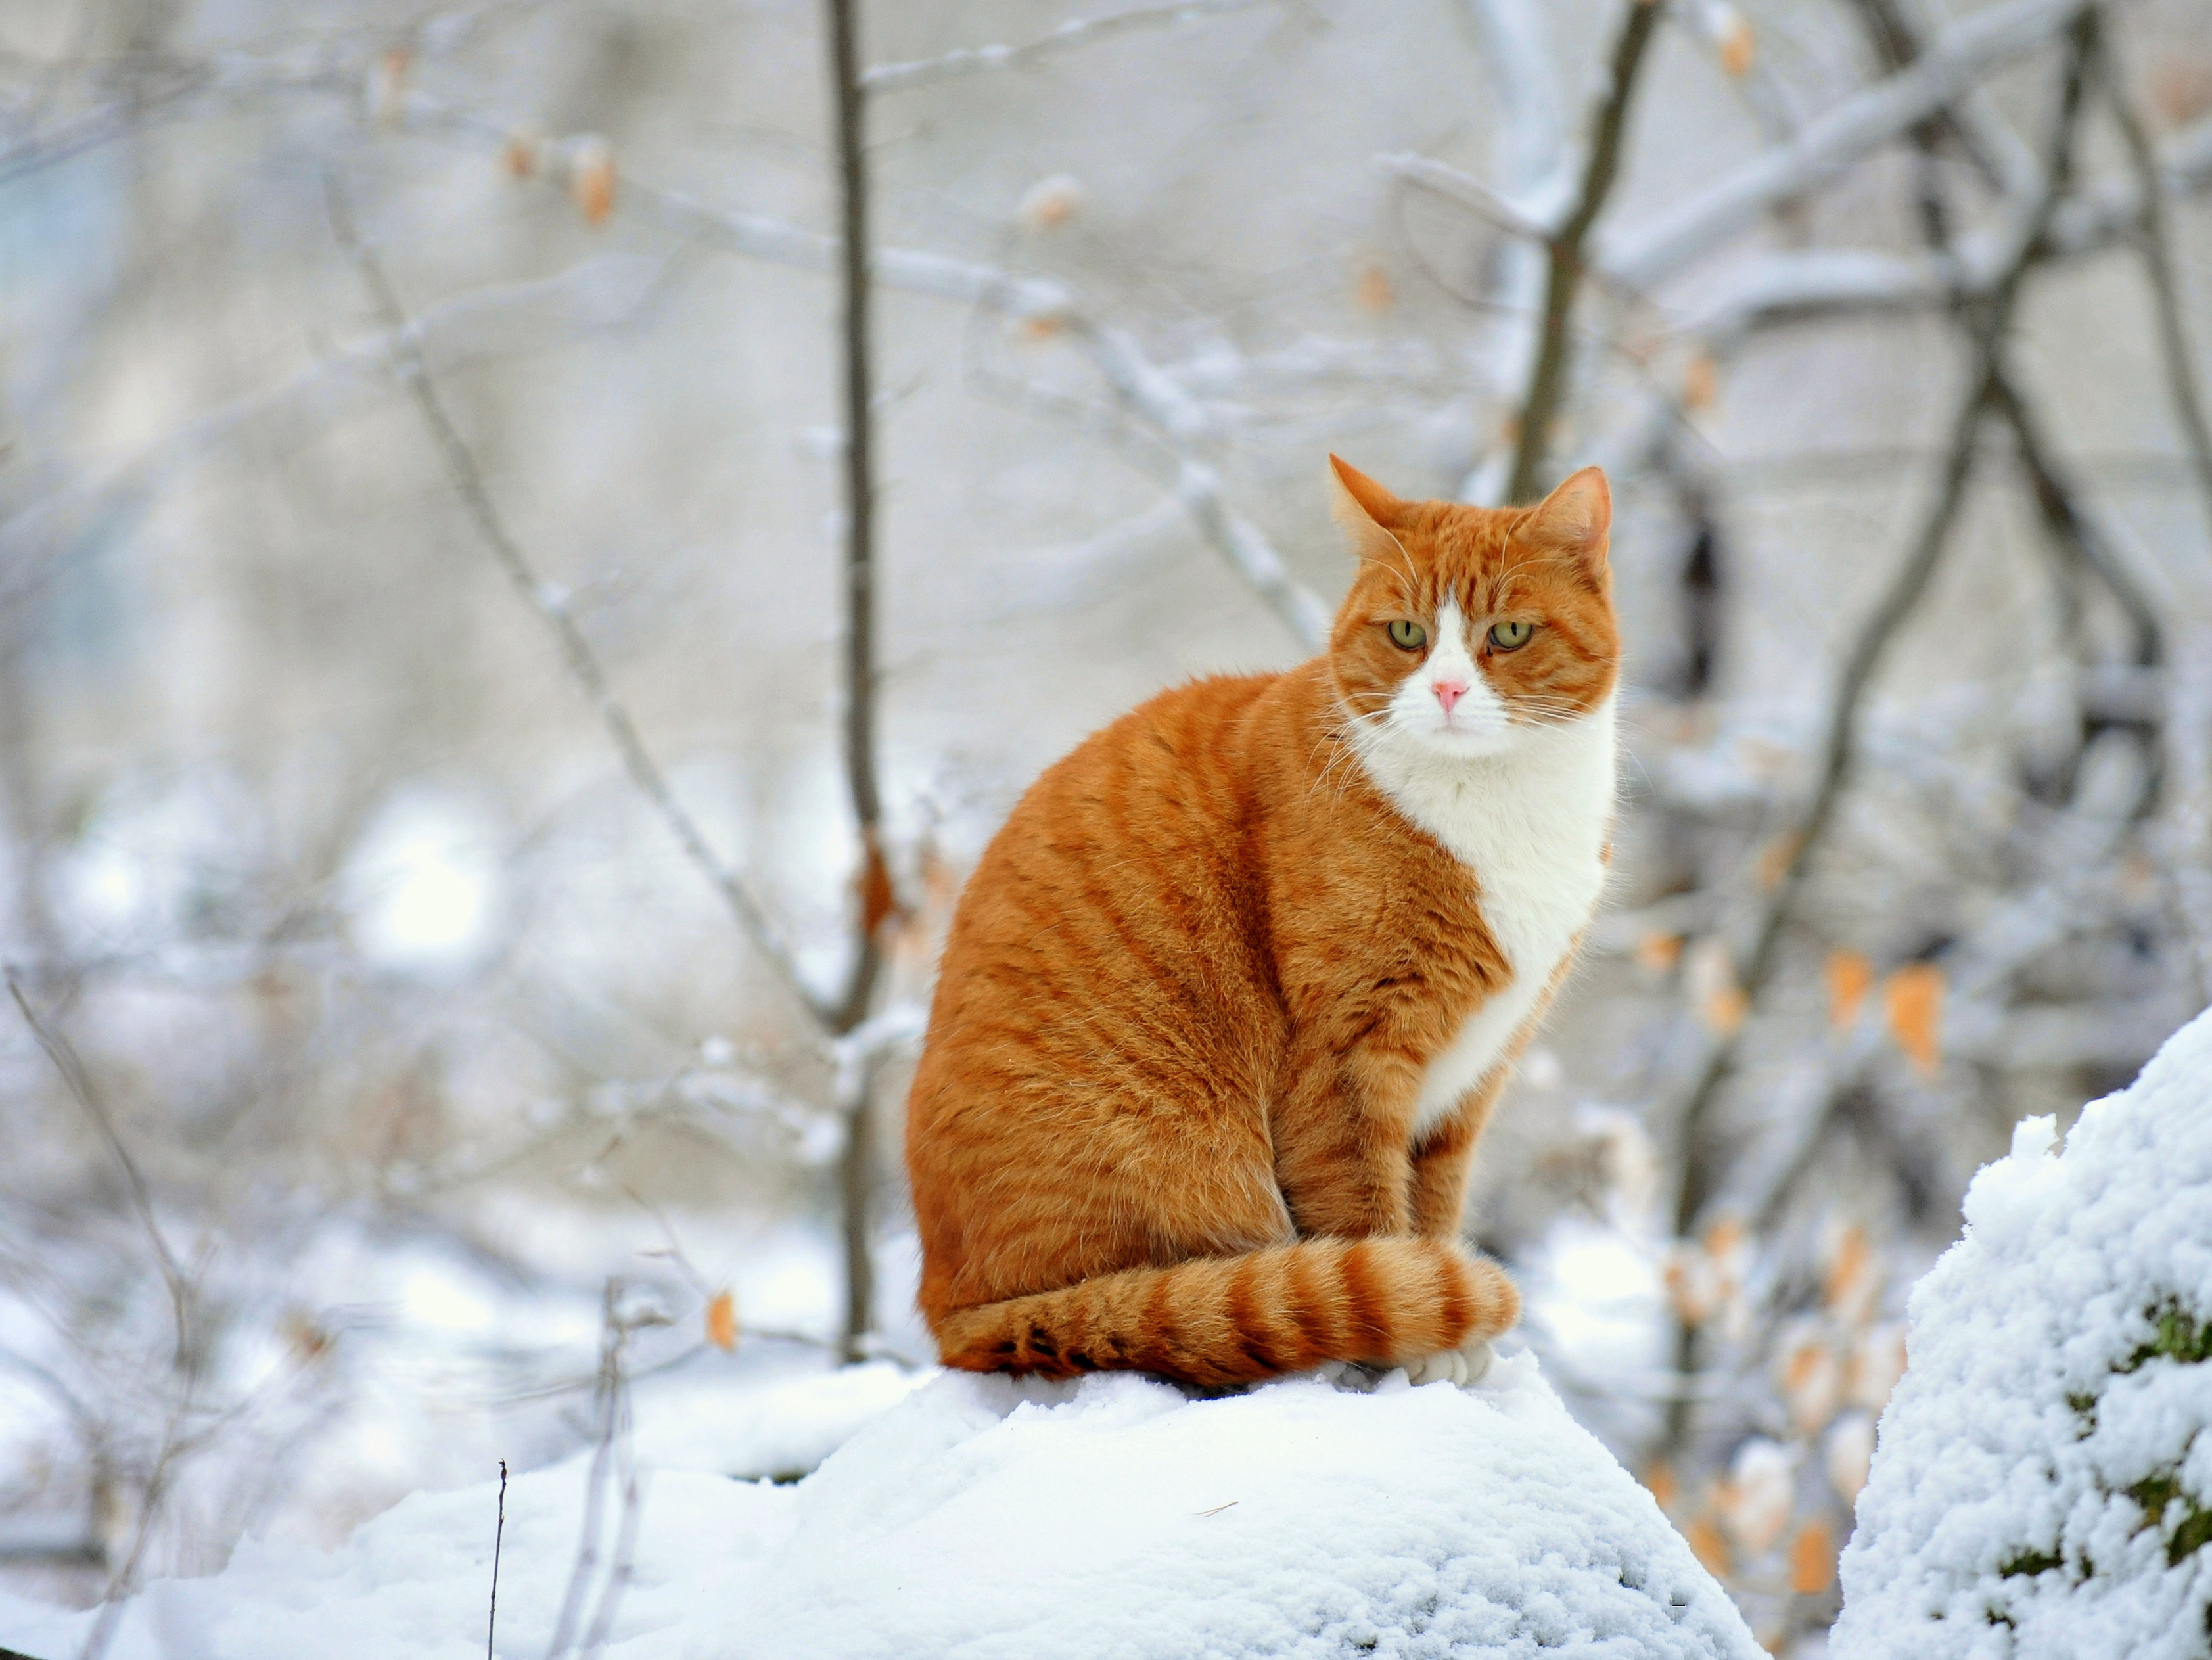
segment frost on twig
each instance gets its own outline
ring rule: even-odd
[[[860,87],[871,95],[909,90],[978,74],[1030,66],[1091,45],[1142,32],[1175,27],[1222,15],[1249,9],[1263,0],[1176,0],[1176,3],[1141,7],[1089,19],[1070,20],[1043,36],[1019,45],[990,45],[956,49],[930,58],[871,66],[860,76]]]
[[[2007,0],[1954,24],[1909,68],[1852,96],[1807,124],[1794,139],[1753,158],[1659,216],[1607,232],[1597,239],[1595,262],[1617,279],[1638,289],[1651,289],[1753,222],[1761,212],[1804,192],[1925,119],[1984,73],[2045,43],[2079,15],[2086,0]]]

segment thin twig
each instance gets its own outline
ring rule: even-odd
[[[522,601],[538,615],[556,639],[569,672],[590,699],[634,783],[667,824],[688,859],[719,891],[745,934],[793,996],[816,1019],[827,1025],[831,1012],[803,981],[788,951],[764,912],[737,876],[710,848],[696,822],[678,800],[665,775],[647,748],[632,715],[614,692],[599,657],[559,594],[538,577],[492,499],[474,457],[447,410],[410,326],[406,310],[374,251],[357,235],[344,197],[334,179],[329,179],[325,194],[334,234],[354,259],[393,341],[403,381],[477,532]]]
[[[2051,534],[2094,574],[2125,615],[2133,635],[2130,654],[2137,666],[2154,666],[2165,659],[2164,627],[2156,605],[2132,571],[2109,550],[2081,504],[2081,493],[2066,475],[2041,428],[2040,422],[2008,370],[2001,368],[1992,384],[1992,408],[2012,429],[2021,465]]]
[[[2097,65],[2101,88],[2122,134],[2141,194],[2141,214],[2136,238],[2154,301],[2169,395],[2197,475],[2208,527],[2212,527],[2212,424],[2209,424],[2184,318],[2160,166],[2148,132],[2124,83],[2122,70],[2112,52],[2101,53]]]
[[[1614,185],[1636,86],[1664,7],[1647,0],[1627,0],[1627,11],[1612,53],[1609,81],[1598,114],[1576,204],[1548,242],[1547,285],[1536,356],[1520,410],[1517,442],[1506,499],[1512,503],[1533,501],[1542,493],[1551,432],[1565,398],[1571,350],[1571,315],[1583,278],[1585,242]]]
[[[610,1572],[582,1648],[582,1660],[596,1660],[611,1633],[614,1620],[634,1575],[636,1543],[642,1509],[644,1475],[636,1468],[634,1456],[628,1456],[622,1516],[618,1524],[615,1552]]]
[[[618,1307],[623,1288],[619,1279],[610,1277],[603,1290],[601,1344],[595,1402],[597,1429],[593,1455],[586,1474],[586,1499],[578,1548],[547,1651],[547,1660],[559,1660],[574,1648],[576,1629],[598,1562],[606,1485],[626,1405],[623,1353],[628,1334]]]
[[[494,1660],[496,1614],[496,1603],[501,1552],[503,1545],[504,1505],[508,1481],[508,1464],[503,1458],[499,1462],[499,1486],[494,1560],[492,1569],[487,1631],[487,1660]]]
[[[871,1232],[875,1169],[873,1114],[871,1108],[875,1066],[870,1060],[852,1068],[848,1087],[841,1091],[848,1140],[840,1163],[842,1238],[846,1270],[845,1318],[841,1343],[842,1355],[849,1363],[867,1359],[866,1338],[873,1325],[874,1275]]]
[[[174,1365],[180,1376],[191,1376],[191,1285],[158,1225],[145,1179],[122,1140],[86,1067],[65,1036],[47,1025],[33,1008],[12,969],[5,973],[9,990],[28,1027],[60,1074],[70,1095],[92,1125],[123,1175],[132,1209],[151,1246],[170,1300],[174,1340]]]
[[[1144,7],[1096,18],[1068,21],[1041,38],[1018,46],[992,45],[957,49],[931,58],[872,66],[859,76],[859,88],[869,95],[907,90],[981,73],[1026,67],[1099,42],[1143,31],[1173,27],[1221,15],[1250,9],[1261,0],[1178,0],[1177,3]]]

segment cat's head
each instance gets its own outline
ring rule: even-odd
[[[1494,510],[1443,502],[1406,502],[1332,455],[1336,517],[1350,533],[1360,566],[1334,623],[1328,656],[1338,695],[1364,734],[1406,741],[1441,756],[1468,757],[1510,753],[1534,736],[1592,714],[1612,694],[1620,658],[1607,553],[1612,502],[1603,472],[1593,466],[1573,474],[1535,507]]]

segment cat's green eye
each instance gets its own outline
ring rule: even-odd
[[[1488,630],[1488,639],[1491,645],[1498,651],[1512,651],[1526,644],[1534,633],[1534,625],[1526,622],[1504,622],[1494,625]]]
[[[1419,623],[1408,620],[1397,620],[1388,624],[1388,634],[1392,642],[1400,648],[1409,651],[1420,649],[1425,644],[1427,637],[1425,627]]]

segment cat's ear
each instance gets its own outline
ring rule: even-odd
[[[1525,545],[1572,561],[1590,581],[1602,583],[1606,575],[1612,507],[1608,484],[1601,468],[1589,465],[1570,476],[1530,511],[1516,531],[1516,538]]]
[[[1333,516],[1351,538],[1355,551],[1360,557],[1403,562],[1403,549],[1393,532],[1408,504],[1333,453],[1328,458],[1331,478]]]

